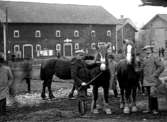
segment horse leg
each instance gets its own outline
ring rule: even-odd
[[[41,96],[43,100],[44,99],[46,98],[45,91],[46,85],[47,87],[46,80],[44,80],[43,85]]]
[[[129,114],[130,112],[130,107],[129,109],[130,105],[129,107],[131,99],[130,98],[131,92],[131,88],[125,88],[125,106],[123,111],[125,114]]]
[[[132,112],[137,112],[138,110],[137,111],[136,100],[136,92],[137,88],[135,86],[132,90]]]
[[[109,84],[108,86],[104,86],[103,88],[104,94],[104,110],[106,113],[107,114],[112,114],[111,109],[109,107],[108,96],[109,98],[109,86],[108,88]]]
[[[31,91],[31,83],[30,78],[25,78],[27,85],[27,90],[29,94]]]
[[[56,97],[53,95],[51,87],[52,83],[52,79],[50,79],[47,85],[49,93],[49,98],[52,99]]]
[[[95,114],[99,113],[99,112],[97,108],[96,104],[98,97],[98,87],[97,86],[93,86],[93,96],[91,106],[91,112]]]
[[[124,88],[120,88],[121,95],[120,102],[120,108],[123,109],[124,107],[125,102],[124,93]]]
[[[73,82],[73,86],[71,90],[69,95],[67,96],[70,98],[72,98],[75,90],[76,88],[75,89],[75,84]]]

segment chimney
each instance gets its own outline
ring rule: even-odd
[[[124,19],[124,15],[121,15],[120,18],[123,19]]]

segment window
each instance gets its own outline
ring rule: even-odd
[[[20,51],[20,46],[18,45],[14,45],[14,52],[16,52]]]
[[[111,37],[111,30],[107,30],[107,36]]]
[[[94,30],[91,31],[91,36],[94,37],[96,36],[96,34]]]
[[[36,46],[36,51],[40,51],[41,50],[41,46],[42,45],[38,44]]]
[[[61,33],[60,30],[57,30],[56,33],[56,37],[61,37]]]
[[[75,43],[75,48],[76,50],[79,49],[79,43]]]
[[[96,44],[95,43],[91,43],[91,49],[96,49]]]
[[[20,37],[19,32],[19,30],[14,30],[14,38],[19,38]]]
[[[42,45],[38,44],[36,46],[37,57],[39,57],[40,56],[41,46]]]
[[[57,44],[56,46],[56,50],[59,51],[61,50],[61,44]]]
[[[35,37],[41,37],[41,33],[40,30],[36,30],[35,33]]]
[[[74,37],[79,37],[79,32],[80,31],[76,30],[74,32]]]

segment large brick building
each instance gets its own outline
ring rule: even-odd
[[[0,1],[0,19],[1,23],[0,30],[0,43],[4,45],[0,47],[1,51],[3,50],[7,57],[7,58],[13,53],[17,55],[18,57],[23,58],[31,57],[32,58],[37,58],[41,56],[42,53],[44,56],[47,51],[47,54],[52,55],[53,52],[59,52],[63,56],[73,56],[73,54],[76,49],[87,48],[89,47],[93,49],[95,45],[111,44],[109,45],[116,47],[116,29],[117,19],[104,9],[103,7],[99,6],[78,5],[54,4],[42,3],[22,2]]]

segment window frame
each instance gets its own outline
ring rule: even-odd
[[[14,30],[14,31],[13,35],[14,33],[14,38],[19,38],[20,37],[20,33],[19,30]]]
[[[74,32],[74,37],[79,37],[79,32],[80,31],[76,30]]]
[[[56,30],[56,37],[61,37],[61,31],[60,30]]]
[[[40,38],[41,36],[41,31],[40,30],[36,30],[35,32],[35,36],[36,38]]]
[[[107,36],[110,37],[111,37],[111,30],[107,30]]]

